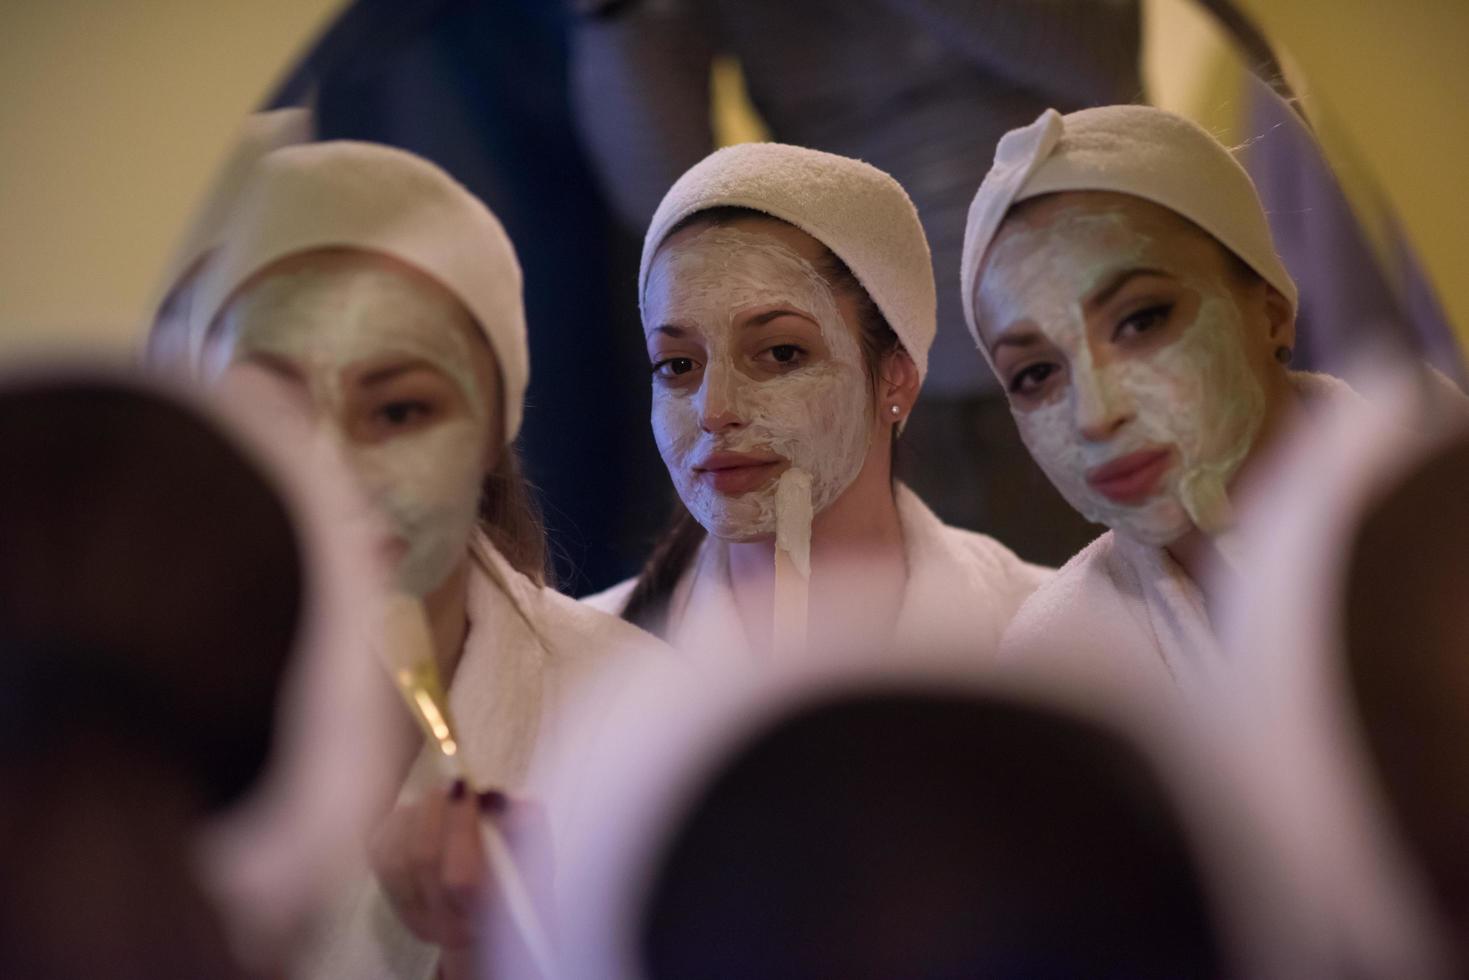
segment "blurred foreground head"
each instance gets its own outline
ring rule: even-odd
[[[1347,669],[1369,756],[1376,764],[1389,811],[1423,872],[1428,889],[1458,951],[1458,970],[1469,971],[1469,786],[1469,438],[1462,435],[1411,469],[1366,512],[1353,542],[1344,605]]]
[[[0,974],[8,976],[232,976],[238,972],[197,884],[190,844],[203,818],[238,799],[258,778],[271,751],[277,694],[303,617],[302,547],[287,507],[263,472],[217,424],[179,399],[105,373],[65,371],[0,380],[0,638],[0,861]]]
[[[6,763],[13,766],[89,744],[173,769],[194,788],[201,808],[217,808],[234,800],[255,778],[269,751],[275,694],[302,615],[303,569],[298,538],[285,505],[262,471],[219,427],[173,398],[119,380],[78,375],[14,380],[0,388],[0,447],[7,475],[0,483],[0,637],[6,708],[0,715]]]
[[[1461,776],[1469,735],[1466,693],[1466,509],[1469,491],[1463,443],[1465,402],[1430,379],[1380,359],[1355,372],[1353,388],[1363,395],[1305,417],[1277,448],[1241,504],[1241,545],[1250,575],[1220,575],[1217,627],[1232,670],[1231,685],[1218,698],[1227,745],[1248,779],[1261,821],[1260,845],[1277,877],[1269,891],[1296,895],[1295,907],[1310,913],[1291,930],[1332,962],[1351,966],[1354,976],[1431,978],[1457,975],[1442,909],[1463,924],[1468,866],[1460,844],[1469,798]]]
[[[1008,699],[935,692],[852,695],[812,705],[783,719],[736,751],[702,788],[680,823],[651,878],[639,939],[648,977],[1060,977],[1223,976],[1226,970],[1200,873],[1176,810],[1151,767],[1123,740],[1093,724]]]
[[[1021,678],[978,677],[965,661],[902,650],[878,661],[838,657],[802,669],[693,675],[675,670],[624,681],[621,705],[598,704],[585,750],[558,777],[574,794],[551,795],[563,968],[565,977],[1106,977],[1230,975],[1256,951],[1245,950],[1231,842],[1234,808],[1198,783],[1210,766],[1185,736],[1161,745],[1145,736],[1154,721],[1079,689],[1062,690]]]

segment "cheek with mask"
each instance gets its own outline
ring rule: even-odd
[[[997,245],[979,289],[1000,324],[1023,318],[1035,323],[1066,360],[1066,382],[1042,405],[1014,409],[1019,432],[1030,453],[1069,503],[1086,518],[1155,547],[1173,543],[1197,528],[1211,534],[1223,533],[1232,521],[1226,487],[1250,451],[1264,415],[1265,396],[1247,361],[1238,307],[1221,276],[1180,274],[1181,284],[1199,298],[1192,318],[1166,346],[1134,355],[1113,349],[1098,364],[1088,337],[1082,303],[1099,285],[1131,266],[1169,267],[1157,248],[1120,213],[1063,214],[1048,227],[1019,229]],[[1170,454],[1152,490],[1139,499],[1120,500],[1098,488],[1109,466],[1127,469],[1126,457],[1146,459],[1162,450]],[[1109,418],[1125,420],[1102,435],[1086,435],[1088,426]]]
[[[488,399],[474,373],[468,317],[453,297],[386,265],[344,263],[273,273],[247,289],[227,310],[221,347],[214,352],[216,366],[263,356],[285,362],[300,372],[310,394],[319,449],[340,456],[391,531],[397,587],[413,595],[426,596],[443,583],[464,555],[476,522],[491,420]],[[346,369],[364,363],[411,359],[425,363],[449,380],[468,408],[456,408],[430,423],[374,441],[354,440],[347,427],[353,393],[343,389]]]
[[[851,485],[865,462],[869,439],[869,387],[860,347],[841,316],[830,287],[809,261],[773,238],[738,229],[715,226],[659,254],[650,272],[645,299],[645,331],[674,324],[701,338],[704,371],[697,386],[679,387],[654,377],[652,420],[657,445],[684,505],[712,536],[733,541],[765,539],[777,532],[782,486],[802,486],[809,478],[809,513],[820,513]],[[779,306],[795,308],[817,323],[827,354],[782,374],[752,371],[742,334],[758,327],[735,327],[740,312]],[[698,467],[714,453],[771,454],[790,466],[787,475],[741,493],[722,493]],[[706,419],[729,418],[735,424],[705,427]]]

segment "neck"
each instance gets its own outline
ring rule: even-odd
[[[896,621],[907,579],[903,536],[892,488],[885,475],[881,482],[860,478],[840,497],[814,518],[811,533],[811,573],[808,600],[812,636],[831,642],[834,638],[886,636]],[[775,550],[774,540],[728,543],[731,587],[749,638],[757,650],[769,648],[773,605]],[[862,575],[844,574],[856,566],[862,568]]]
[[[434,644],[436,662],[442,683],[447,687],[451,683],[461,657],[468,630],[467,597],[470,559],[467,552],[445,581],[424,599],[424,606]]]

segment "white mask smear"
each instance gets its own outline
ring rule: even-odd
[[[810,530],[814,516],[812,507],[811,476],[803,470],[793,467],[780,476],[776,490],[776,547],[789,555],[794,566],[804,578],[810,578]]]
[[[324,437],[334,440],[367,496],[385,516],[404,551],[396,570],[398,588],[416,596],[428,595],[446,579],[466,551],[477,518],[490,420],[488,397],[474,375],[469,332],[459,326],[473,323],[457,301],[391,268],[374,264],[341,264],[271,274],[246,290],[226,311],[220,362],[237,362],[262,354],[281,358],[303,373]],[[450,379],[470,408],[422,427],[370,443],[352,439],[344,428],[350,393],[343,388],[343,370],[366,360],[389,355],[421,360]]]
[[[652,420],[657,445],[684,504],[711,536],[733,541],[764,539],[778,532],[795,555],[809,552],[809,516],[823,511],[852,484],[864,464],[869,442],[869,385],[859,344],[841,317],[832,290],[811,263],[775,239],[734,228],[712,227],[658,255],[650,271],[644,307],[646,333],[661,325],[678,325],[702,347],[703,374],[697,385],[676,386],[654,378]],[[748,366],[749,354],[735,323],[740,312],[783,305],[803,312],[818,324],[828,356],[780,374],[757,377]],[[780,517],[780,488],[786,480],[773,480],[744,494],[722,494],[698,476],[694,467],[715,452],[774,453],[791,464],[785,475],[794,481],[801,470],[810,494],[796,494],[797,482],[789,483],[785,518]],[[704,418],[722,415],[735,422],[712,432],[703,427]]]
[[[1201,298],[1195,318],[1172,343],[1144,355],[1113,357],[1094,363],[1081,301],[1108,277],[1147,258],[1143,264],[1165,266],[1151,240],[1131,226],[1125,213],[1062,212],[1049,227],[1021,229],[1003,239],[990,258],[978,291],[1001,325],[1023,318],[1035,323],[1066,359],[1067,383],[1043,405],[1014,410],[1020,434],[1033,457],[1072,506],[1087,518],[1156,547],[1173,543],[1196,527],[1213,536],[1226,531],[1233,520],[1226,487],[1253,444],[1264,415],[1264,392],[1251,372],[1242,343],[1239,311],[1225,283],[1216,277],[1185,280],[1184,284]],[[1100,494],[1084,477],[1093,468],[1135,452],[1171,446],[1177,457],[1152,496],[1136,504],[1122,504]],[[1126,418],[1127,422],[1098,440],[1083,436],[1088,420]]]

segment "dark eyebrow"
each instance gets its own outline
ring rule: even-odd
[[[250,353],[245,360],[287,380],[299,383],[304,382],[304,375],[294,363],[278,355],[263,351],[258,351]]]
[[[1085,305],[1090,308],[1095,308],[1105,304],[1132,279],[1143,276],[1170,276],[1166,272],[1153,268],[1144,267],[1122,270],[1085,300]]]
[[[750,327],[758,327],[763,326],[780,317],[787,316],[802,318],[814,323],[814,319],[810,315],[794,309],[783,307],[766,311],[750,318],[743,326]]]
[[[991,354],[1004,346],[1027,347],[1035,346],[1043,341],[1041,334],[1035,330],[1027,328],[1019,330],[1010,331],[1002,335],[995,342],[991,347]]]
[[[437,367],[423,360],[415,359],[409,361],[391,364],[364,373],[357,380],[358,385],[371,386],[385,383],[404,374],[420,370],[430,371],[436,374],[442,374]]]

